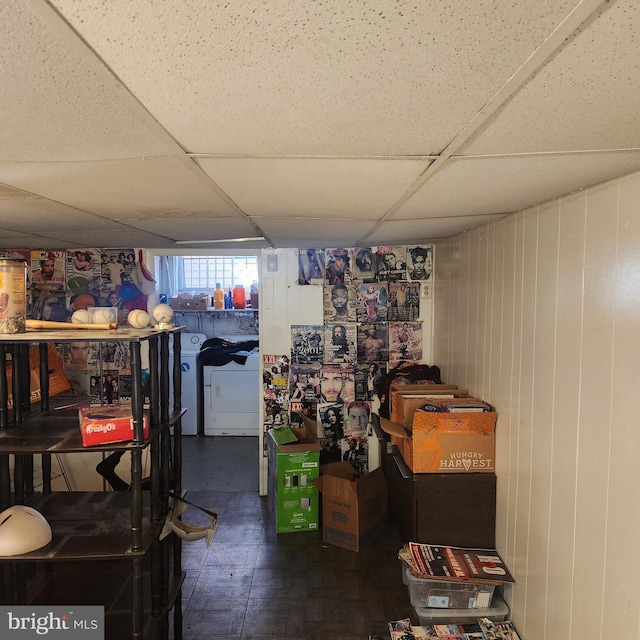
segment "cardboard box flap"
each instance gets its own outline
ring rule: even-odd
[[[402,438],[410,438],[411,435],[404,426],[401,425],[380,416],[380,426],[387,434],[396,436]]]
[[[313,484],[322,492],[331,492],[331,478],[337,478],[341,480],[346,480],[350,483],[355,481],[358,475],[356,470],[351,463],[347,462],[337,462],[321,465],[320,470],[320,475],[317,479],[313,480]]]
[[[466,391],[458,389],[457,385],[429,383],[421,384],[408,384],[394,383],[390,385],[390,392],[397,391],[407,394],[422,393],[436,393],[441,392],[446,393],[450,393],[454,391],[459,394],[466,394]]]
[[[277,444],[278,451],[281,453],[290,453],[320,450],[321,446],[318,441],[316,423],[303,416],[304,423],[302,428],[290,429],[297,439],[293,442],[279,444],[276,439],[278,434],[272,434],[273,429],[269,429],[270,439]]]
[[[269,434],[275,443],[279,445],[288,444],[299,441],[297,437],[293,430],[288,426],[283,426],[281,427],[276,427],[269,429]]]
[[[467,391],[457,390],[453,389],[449,390],[442,389],[443,386],[454,386],[452,385],[392,385],[389,418],[396,423],[401,424],[407,427],[411,426],[416,409],[433,399],[435,401],[438,397],[447,396],[457,398],[469,396]]]
[[[304,442],[318,442],[318,425],[316,421],[309,418],[302,413],[299,414],[302,418],[305,433],[304,436],[300,433],[299,440],[301,436]],[[302,429],[296,429],[296,431],[302,431]]]
[[[358,477],[358,472],[351,463],[347,461],[341,462],[334,462],[322,465],[320,468],[320,473],[323,474],[341,478],[348,480],[356,480]]]

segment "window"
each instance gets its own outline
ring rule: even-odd
[[[187,291],[204,291],[214,289],[218,282],[225,289],[237,285],[241,285],[248,289],[253,282],[258,282],[259,278],[258,265],[258,258],[254,256],[183,256],[178,263],[179,274],[179,289]]]

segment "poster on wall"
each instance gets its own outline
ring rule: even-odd
[[[289,377],[290,367],[289,356],[285,355],[280,356],[263,354],[263,388],[264,418],[263,431],[265,435],[270,428],[288,425],[290,423],[289,416],[290,405],[289,394]],[[266,439],[262,454],[266,456]]]
[[[364,401],[355,401],[348,404],[345,411],[344,431],[344,439],[342,443],[342,459],[346,461],[350,461],[360,473],[367,473],[369,469],[368,466],[368,436],[370,432],[370,425],[371,403]]]
[[[338,285],[325,285],[323,288],[323,316],[325,324],[332,323],[355,322],[357,319],[357,313],[356,308],[357,298],[355,285],[336,284]]]
[[[388,246],[379,246],[375,248],[375,252],[377,267],[378,281],[395,281],[406,280],[407,256],[406,245],[398,245]]]
[[[409,245],[407,248],[407,276],[410,281],[427,281],[431,280],[433,269],[433,245]]]
[[[348,249],[340,248],[334,249],[325,249],[325,256],[326,263],[325,272],[325,283],[329,285],[347,284],[351,284],[353,279],[353,275],[351,267],[351,259]]]
[[[324,357],[324,325],[291,325],[291,362],[298,364],[312,363],[316,362],[319,363],[323,361]]]
[[[290,368],[289,383],[289,392],[290,402],[301,402],[305,401],[315,403],[319,401],[321,392],[320,381],[321,363],[300,364],[292,363]]]
[[[388,311],[388,291],[386,283],[368,283],[356,285],[356,314],[358,322],[366,322],[370,323],[383,322],[387,321]]]
[[[65,322],[69,316],[66,304],[65,275],[65,251],[39,251],[33,250],[31,254],[31,278],[32,300],[31,317],[36,319]]]
[[[343,415],[344,405],[339,402],[324,402],[317,405],[317,423],[319,427],[319,440],[322,447],[320,454],[320,464],[325,464],[333,462],[337,462],[341,460],[341,441],[344,436]]]
[[[358,362],[368,363],[375,362],[384,362],[389,359],[388,324],[367,324],[358,325],[357,336],[357,354]]]
[[[353,283],[368,283],[377,281],[377,264],[372,249],[368,247],[354,248],[349,250],[352,268],[352,279]]]
[[[265,356],[263,364],[263,376],[269,375],[271,379],[267,381],[264,377],[265,382],[264,386],[265,410],[265,423],[271,422],[273,426],[289,424],[289,412],[290,408],[289,391],[289,375],[290,367],[289,358],[286,354],[278,357],[274,356]]]
[[[389,361],[421,361],[422,357],[422,322],[393,322],[389,324]]]
[[[356,363],[356,347],[357,325],[352,323],[334,323],[325,325],[325,338],[324,363]]]
[[[87,249],[85,250],[67,250],[65,258],[67,308],[72,315],[76,310],[86,309],[95,306],[101,306],[101,299],[102,283],[100,250],[94,249]]]
[[[370,363],[357,363],[355,370],[355,396],[356,400],[373,401],[378,395],[379,384],[384,374],[387,372],[386,363],[382,362],[372,362]]]
[[[419,318],[420,308],[420,283],[412,282],[400,281],[389,283],[389,292],[388,319],[391,321],[414,321]]]
[[[72,341],[63,344],[63,354],[64,370],[85,370],[97,366],[100,358],[100,344],[96,342],[76,341]]]
[[[321,367],[320,374],[320,397],[322,402],[341,402],[346,404],[355,400],[355,365],[326,364]]]
[[[325,272],[325,253],[323,249],[308,248],[310,249],[298,249],[298,283],[301,285],[320,285],[324,284]]]

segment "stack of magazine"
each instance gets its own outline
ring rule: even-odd
[[[484,412],[489,412],[493,410],[492,406],[481,400],[474,398],[433,398],[428,400],[425,404],[419,407],[416,411],[455,413]]]
[[[410,542],[399,551],[399,558],[407,563],[413,575],[419,578],[433,580],[462,581],[497,585],[515,582],[508,569],[496,550],[490,549],[477,549],[425,544]]]
[[[494,622],[486,618],[479,618],[477,622],[461,624],[448,624],[417,626],[412,625],[410,618],[389,622],[390,640],[521,640],[511,621]],[[369,636],[369,640],[383,640],[376,636]]]

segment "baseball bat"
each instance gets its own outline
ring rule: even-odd
[[[26,320],[25,323],[27,329],[34,330],[57,330],[62,329],[66,330],[75,329],[85,329],[104,330],[117,329],[117,322],[95,324],[85,323],[58,322],[54,321],[30,320]]]

